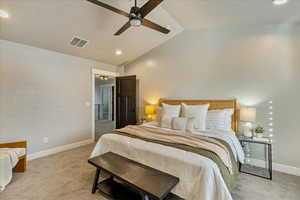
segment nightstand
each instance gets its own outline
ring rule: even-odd
[[[240,164],[239,169],[240,172],[260,177],[272,180],[272,140],[269,138],[249,138],[242,136],[238,138],[245,152],[246,157],[245,162],[244,164]],[[250,145],[252,144],[258,144],[258,145],[263,147],[264,149],[264,163],[265,167],[262,167],[263,164],[261,160],[257,160],[256,159],[257,163],[256,165],[252,165],[248,163],[246,163],[247,157],[250,159],[248,153],[249,155],[251,150]]]
[[[146,122],[139,121],[135,123],[137,124],[135,125],[142,125]]]

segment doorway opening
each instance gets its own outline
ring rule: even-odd
[[[112,83],[106,83],[96,78],[95,87],[95,120],[101,122],[105,122],[110,121],[108,122],[114,121],[114,90],[115,92],[114,78],[111,78],[111,79],[107,81]]]
[[[116,128],[121,128],[127,125],[136,125],[136,76],[118,76],[118,73],[99,70],[94,68],[92,72],[92,137],[93,141],[98,140],[104,133],[109,133]]]
[[[95,111],[95,137],[97,141],[104,133],[111,132],[114,128],[115,130],[115,77],[111,76],[108,76],[100,74],[96,74],[95,77],[95,105],[94,103]]]
[[[115,106],[116,104],[115,81],[115,77],[118,76],[118,73],[94,69],[92,71],[92,137],[93,141],[96,141],[105,133],[111,132],[116,126],[116,110]]]

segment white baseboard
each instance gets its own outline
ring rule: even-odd
[[[93,139],[87,139],[89,140],[85,140],[78,142],[77,142],[70,144],[65,145],[56,147],[54,148],[49,149],[34,153],[28,155],[28,160],[32,160],[43,157],[55,154],[61,152],[69,150],[82,146],[87,145],[93,143]]]
[[[78,142],[57,147],[49,149],[34,153],[28,155],[28,160],[32,160],[43,157],[55,154],[61,152],[69,150],[82,146],[90,144],[94,142],[93,139],[87,139],[89,140],[85,140]],[[300,168],[295,167],[281,164],[273,162],[273,170],[293,175],[300,176]],[[265,167],[265,161],[257,159],[251,159],[251,164],[260,167]]]
[[[295,167],[281,164],[277,163],[272,162],[274,163],[272,163],[273,170],[278,171],[283,173],[292,174],[290,175],[300,176],[300,168]],[[253,165],[260,167],[265,167],[265,161],[257,159],[251,159],[250,163]]]

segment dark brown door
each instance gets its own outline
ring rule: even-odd
[[[136,76],[128,76],[124,77],[117,77],[116,80],[116,91],[117,89],[116,96],[116,127],[118,128],[122,128],[127,125],[135,125],[137,120],[136,119]]]

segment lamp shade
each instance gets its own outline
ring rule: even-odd
[[[150,115],[156,114],[155,113],[155,106],[153,105],[149,105],[145,106],[145,114]]]
[[[240,113],[240,119],[241,121],[250,122],[254,122],[256,119],[256,108],[250,107],[243,107],[245,108],[241,108]]]

